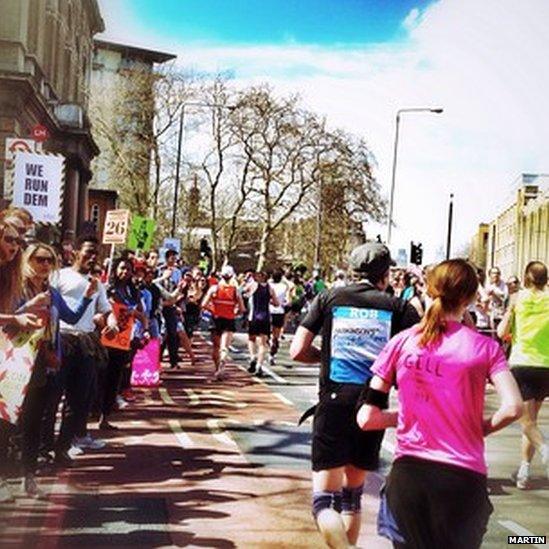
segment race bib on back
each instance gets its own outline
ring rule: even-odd
[[[392,311],[343,306],[333,307],[332,314],[331,355],[330,362],[330,378],[333,382],[362,384],[372,376],[370,369],[374,361],[390,338]]]

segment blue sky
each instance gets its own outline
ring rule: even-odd
[[[222,44],[275,44],[292,42],[317,45],[378,43],[402,39],[406,36],[401,23],[413,8],[422,9],[433,2],[425,0],[178,0],[107,0],[131,13],[135,23],[154,29],[164,37],[189,42],[204,42]]]
[[[395,112],[404,107],[444,107],[444,114],[407,114],[402,118],[395,197],[395,243],[408,249],[410,240],[423,242],[427,262],[445,245],[447,205],[450,193],[455,193],[454,238],[457,249],[469,241],[481,222],[490,221],[507,203],[520,173],[549,173],[549,104],[545,95],[549,85],[549,35],[545,26],[549,18],[549,0],[98,0],[106,26],[105,39],[177,54],[177,66],[203,74],[228,74],[235,88],[267,82],[279,95],[300,94],[306,107],[326,117],[328,124],[365,138],[377,161],[374,172],[387,197],[391,179]],[[381,231],[373,227],[373,236]]]

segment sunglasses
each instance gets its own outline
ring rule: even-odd
[[[21,238],[8,235],[5,235],[1,238],[8,244],[15,244],[20,245],[24,242],[23,241]]]
[[[44,264],[49,263],[47,264],[53,265],[55,262],[54,258],[50,256],[33,256],[33,260],[40,264]]]

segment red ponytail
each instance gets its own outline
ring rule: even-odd
[[[419,345],[425,347],[438,342],[446,329],[446,315],[457,311],[465,304],[469,303],[477,293],[478,287],[478,280],[475,269],[466,261],[462,259],[446,260],[437,266],[427,275],[427,291],[434,301],[427,311],[420,324],[420,336]]]

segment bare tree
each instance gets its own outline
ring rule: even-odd
[[[299,107],[298,97],[276,98],[268,87],[260,87],[247,90],[240,94],[233,120],[233,131],[237,135],[252,172],[253,185],[247,210],[250,218],[260,224],[261,228],[257,265],[257,269],[262,269],[271,248],[271,240],[276,230],[296,212],[315,183],[318,173],[318,167],[322,157],[330,148],[324,140],[324,121],[313,114]]]
[[[162,187],[173,181],[174,138],[182,104],[195,94],[196,78],[190,74],[184,74],[177,71],[174,65],[166,65],[156,70],[137,65],[120,72],[109,80],[96,83],[91,95],[90,112],[94,136],[102,152],[95,161],[93,184],[118,190],[121,204],[136,214],[163,218],[165,213],[160,207],[162,200]]]

